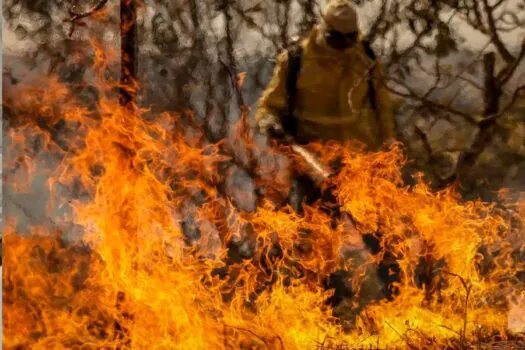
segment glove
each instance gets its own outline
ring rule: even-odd
[[[268,114],[261,118],[261,119],[258,124],[259,131],[264,134],[271,135],[279,136],[280,135],[284,135],[284,130],[280,121],[278,117],[272,114]]]

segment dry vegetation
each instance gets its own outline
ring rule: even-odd
[[[525,347],[524,336],[505,332],[506,310],[523,289],[523,228],[525,205],[502,195],[496,203],[462,202],[448,186],[458,179],[475,196],[486,177],[499,187],[512,177],[519,188],[525,173],[525,78],[524,1],[500,0],[379,0],[356,2],[363,16],[363,30],[387,69],[383,78],[396,98],[398,133],[412,156],[442,191],[434,193],[417,180],[405,188],[398,168],[404,164],[402,152],[395,148],[385,153],[365,154],[354,148],[311,149],[326,161],[333,161],[337,152],[344,153],[345,166],[334,180],[336,200],[360,234],[378,234],[380,242],[400,259],[404,277],[397,300],[371,302],[367,307],[343,304],[337,322],[325,305],[324,279],[347,265],[337,259],[347,238],[343,220],[336,223],[315,205],[303,218],[265,200],[282,194],[288,184],[283,157],[263,146],[265,140],[253,133],[250,112],[271,71],[275,54],[315,25],[323,3],[311,0],[234,1],[158,0],[41,1],[5,0],[3,4],[4,26],[15,39],[8,42],[4,64],[5,206],[7,246],[6,263],[13,271],[3,277],[8,334],[4,333],[6,348],[49,347],[79,348],[88,343],[94,348],[199,347],[258,349],[300,348],[315,333],[318,349],[379,348],[391,343],[404,348],[518,349]],[[347,320],[343,308],[359,309],[359,317]],[[382,264],[384,252],[365,261]],[[352,325],[345,336],[339,332],[348,320]],[[499,170],[485,175],[488,164]],[[420,317],[417,325],[410,324],[410,317]]]

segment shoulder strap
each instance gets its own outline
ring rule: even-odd
[[[376,91],[372,75],[372,70],[369,70],[368,75],[368,82],[369,94],[370,104],[373,110],[377,110]],[[376,61],[376,55],[371,46],[371,43],[367,40],[363,40],[362,42],[364,49],[365,53],[368,57],[374,61]]]
[[[285,118],[283,118],[283,126],[286,131],[292,135],[296,136],[297,128],[296,121],[294,114],[296,106],[297,88],[297,84],[302,62],[302,54],[303,50],[300,44],[300,40],[298,40],[287,49],[288,57],[288,71],[286,84],[287,96],[287,112]]]
[[[375,52],[374,52],[370,42],[368,40],[364,40],[362,41],[366,55],[371,59],[375,61],[377,58]]]
[[[283,119],[283,126],[286,132],[295,136],[297,131],[297,122],[294,114],[296,106],[297,88],[297,83],[302,63],[302,56],[303,50],[300,44],[300,40],[298,40],[287,49],[288,57],[288,71],[286,84],[287,96],[287,112]],[[372,75],[372,69],[368,73],[368,83],[370,104],[373,110],[377,110],[376,91]],[[376,61],[376,56],[369,41],[363,40],[362,43],[364,47],[365,54],[374,61]]]

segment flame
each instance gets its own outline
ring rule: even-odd
[[[4,230],[4,321],[3,344],[7,348],[255,349],[288,349],[358,347],[456,348],[467,341],[510,336],[508,321],[516,318],[516,305],[523,304],[523,263],[516,257],[523,245],[524,198],[501,207],[477,201],[463,203],[453,188],[434,193],[421,179],[412,187],[403,186],[400,168],[407,162],[399,145],[370,154],[355,144],[317,144],[308,146],[328,164],[338,160],[342,165],[339,173],[322,186],[332,189],[342,214],[337,220],[318,203],[306,207],[302,216],[270,199],[272,194],[284,194],[289,188],[288,167],[301,165],[297,158],[285,167],[276,150],[261,150],[246,132],[246,118],[232,129],[232,137],[217,144],[208,143],[200,125],[188,114],[162,113],[153,119],[144,117],[148,109],[122,107],[112,92],[118,84],[103,77],[114,56],[95,46],[96,85],[101,94],[94,111],[83,106],[68,86],[51,76],[10,89],[4,101],[18,121],[9,125],[10,148],[6,151],[7,185],[20,193],[30,191],[36,173],[48,174],[49,209],[66,208],[66,214],[45,225],[33,224],[28,233],[19,232],[16,217],[8,217]],[[256,184],[266,186],[268,195],[252,212],[239,210],[225,190],[224,164],[252,165],[259,175]],[[393,256],[399,265],[399,280],[393,284],[391,298],[375,297],[370,285],[375,265]],[[341,270],[349,271],[354,296],[333,308],[326,302],[335,292],[324,287],[327,277]],[[376,235],[381,249],[376,255],[365,250],[362,236]],[[81,239],[70,243],[63,239],[72,226],[82,231]],[[245,244],[251,254],[234,254],[232,243]],[[64,198],[61,188],[67,188],[77,195]],[[37,153],[32,146],[37,137],[43,145]],[[41,161],[42,154],[50,154],[53,161]]]

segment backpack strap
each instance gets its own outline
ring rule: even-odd
[[[297,84],[300,71],[301,70],[303,49],[300,44],[300,40],[298,40],[287,49],[288,57],[288,71],[286,84],[287,96],[287,110],[286,115],[282,117],[283,127],[286,132],[293,136],[297,136],[297,121],[294,115],[297,101]]]
[[[374,111],[377,111],[376,91],[372,75],[372,70],[369,70],[367,79],[368,81],[368,87],[370,103],[371,106]],[[364,49],[365,53],[369,58],[375,62],[377,58],[377,57],[371,46],[371,43],[367,40],[363,40],[362,42]]]

